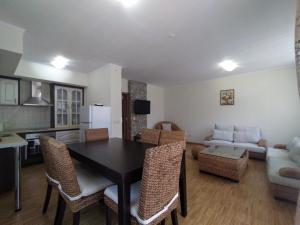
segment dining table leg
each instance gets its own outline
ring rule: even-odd
[[[186,181],[186,167],[185,150],[182,157],[181,170],[179,184],[180,193],[180,197],[181,213],[182,216],[185,217],[187,216],[187,198]]]
[[[15,150],[15,210],[16,212],[21,210],[21,158],[20,147],[16,147]]]
[[[127,179],[122,179],[122,183],[121,181],[118,185],[118,215],[119,225],[130,225],[130,183],[125,180]]]

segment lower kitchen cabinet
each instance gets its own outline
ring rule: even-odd
[[[71,130],[69,131],[62,131],[56,132],[56,140],[57,140],[66,144],[68,144],[75,143],[80,141],[80,131],[78,130]]]
[[[0,193],[1,193],[13,190],[14,186],[14,181],[15,177],[14,174],[15,170],[14,165],[14,155],[15,157],[14,149],[9,148],[7,149],[1,149],[0,152]]]

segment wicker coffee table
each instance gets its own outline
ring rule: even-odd
[[[207,148],[200,152],[198,156],[199,166],[200,171],[201,171],[228,178],[239,182],[241,178],[245,172],[248,164],[249,155],[247,150],[243,148],[228,147],[222,146],[212,146]]]

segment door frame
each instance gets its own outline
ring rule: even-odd
[[[130,94],[125,92],[122,92],[122,138],[125,140],[129,140],[133,139],[131,137],[131,101]],[[124,102],[124,98],[125,100],[125,105]],[[126,118],[127,116],[127,120],[126,122]]]

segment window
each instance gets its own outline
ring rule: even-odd
[[[55,127],[73,127],[71,126],[77,127],[80,123],[80,108],[83,102],[83,90],[78,88],[73,88],[61,86],[55,86]]]

